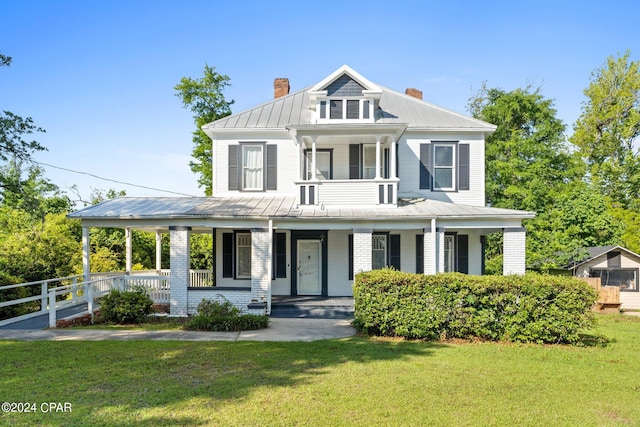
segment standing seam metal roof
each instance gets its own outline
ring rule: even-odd
[[[409,128],[474,130],[489,131],[495,130],[496,126],[464,115],[387,88],[380,86],[382,93],[379,103],[382,113],[376,123],[397,124],[408,124]],[[217,120],[202,127],[208,129],[263,128],[286,128],[286,126],[315,124],[312,120],[314,114],[310,108],[309,91],[309,87],[273,100],[239,113]]]
[[[328,207],[322,208],[297,205],[295,197],[276,197],[256,196],[252,197],[188,197],[132,198],[127,197],[109,200],[69,214],[69,218],[88,219],[184,218],[195,217],[218,218],[297,218],[306,219],[315,218],[338,219],[379,219],[384,218],[397,220],[421,218],[517,218],[522,219],[534,217],[534,213],[515,210],[464,205],[426,199],[400,199],[397,207]]]

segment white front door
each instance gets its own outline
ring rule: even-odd
[[[298,271],[297,292],[300,295],[321,295],[322,269],[321,271],[322,259],[321,243],[320,240],[298,240],[297,245]]]

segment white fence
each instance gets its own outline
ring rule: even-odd
[[[78,275],[0,287],[0,291],[21,288],[38,288],[39,292],[29,291],[34,295],[23,298],[0,302],[0,308],[22,304],[34,301],[40,301],[40,310],[34,312],[0,321],[1,326],[49,313],[49,327],[55,327],[57,313],[59,309],[86,302],[88,306],[88,312],[93,315],[95,299],[99,298],[107,293],[112,289],[128,289],[134,286],[139,286],[145,289],[155,304],[170,304],[170,270],[150,270],[148,271],[135,271],[130,275],[125,275],[121,272],[92,273],[90,281],[82,282],[83,275]],[[190,287],[206,288],[214,286],[213,273],[209,270],[190,270]],[[57,300],[64,295],[65,299]]]

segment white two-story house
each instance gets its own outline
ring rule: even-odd
[[[429,274],[451,271],[482,275],[484,236],[500,231],[504,236],[504,274],[522,274],[525,270],[525,232],[521,220],[534,217],[534,213],[485,207],[485,139],[496,127],[423,101],[421,92],[410,88],[403,94],[374,83],[345,65],[313,86],[290,93],[288,79],[274,80],[274,100],[203,126],[203,130],[213,141],[213,197],[181,198],[125,198],[110,200],[69,215],[81,219],[85,237],[85,269],[88,273],[89,226],[109,226],[171,233],[171,312],[178,315],[192,313],[201,299],[223,296],[247,311],[264,307],[269,312],[272,295],[351,296],[354,273],[391,266],[402,271]],[[211,286],[192,286],[189,282],[189,238],[192,233],[213,233],[214,262]]]

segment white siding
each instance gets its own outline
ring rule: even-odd
[[[264,142],[277,145],[277,167],[278,171],[277,186],[277,190],[273,191],[268,191],[265,193],[283,195],[296,195],[296,189],[294,182],[296,179],[297,169],[296,164],[298,157],[297,151],[298,147],[290,136],[284,131],[266,138],[256,134],[239,135],[237,134],[232,137],[216,139],[213,143],[212,161],[213,163],[213,195],[218,196],[232,196],[245,195],[250,197],[255,196],[256,192],[228,191],[228,166],[229,162],[228,155],[229,145],[239,144],[241,142]]]
[[[466,134],[428,133],[418,134],[413,132],[404,136],[399,140],[398,157],[399,162],[398,173],[400,180],[398,191],[399,197],[423,197],[443,201],[479,206],[485,206],[485,188],[484,181],[485,177],[484,158],[484,139],[481,134],[471,135]],[[419,185],[419,160],[420,145],[434,142],[435,141],[456,141],[460,144],[469,144],[470,150],[470,175],[469,180],[471,188],[467,191],[440,191],[420,190]]]

